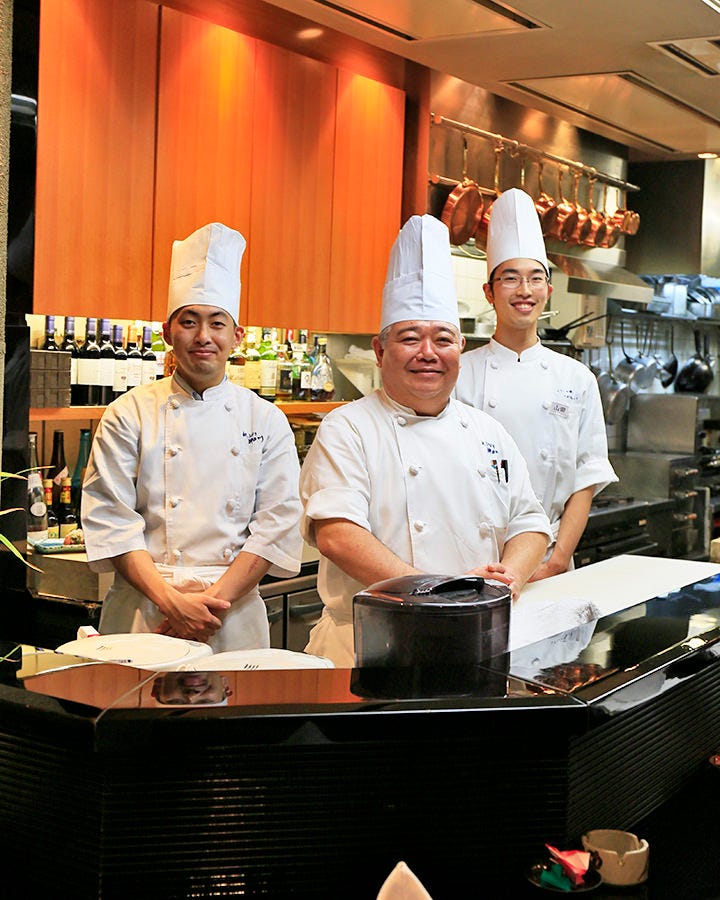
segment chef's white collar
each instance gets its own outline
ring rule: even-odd
[[[518,356],[517,352],[501,344],[492,337],[489,342],[489,346],[492,353],[500,357],[501,359],[508,360],[528,362],[533,360],[539,356],[542,351],[542,344],[539,339],[534,345],[524,351]]]
[[[430,416],[418,414],[414,409],[405,406],[397,402],[387,394],[383,388],[379,388],[379,393],[386,404],[394,411],[400,412],[404,415],[410,416],[419,419],[423,419],[440,418],[447,414],[450,407],[450,399],[442,411],[435,416]]]
[[[213,399],[214,394],[223,390],[228,380],[226,375],[219,384],[208,388],[201,394],[196,391],[175,371],[172,377],[176,384],[186,393],[194,399],[199,401]]]

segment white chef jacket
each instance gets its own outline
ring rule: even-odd
[[[135,389],[108,405],[95,436],[83,486],[82,519],[89,562],[94,571],[113,571],[112,557],[134,550],[147,550],[163,576],[181,590],[203,590],[216,581],[242,549],[270,561],[269,574],[284,578],[299,572],[302,543],[298,528],[300,506],[297,491],[299,464],[291,430],[283,412],[250,391],[226,381],[198,395],[176,375]],[[269,646],[269,631],[264,603],[256,588],[221,615],[224,624],[209,642],[215,651]],[[164,618],[156,606],[117,575],[104,603],[99,630],[106,633],[155,630]]]
[[[610,483],[618,480],[608,460],[607,439],[600,395],[596,380],[588,368],[578,361],[544,347],[539,341],[520,355],[492,339],[487,345],[462,354],[460,372],[454,395],[462,401],[483,410],[502,423],[515,440],[527,463],[533,488],[549,518],[556,536],[565,505],[572,494],[593,485],[595,495]]]
[[[424,572],[453,575],[499,560],[506,542],[522,532],[539,532],[551,537],[549,523],[531,488],[526,465],[516,445],[504,428],[484,413],[452,400],[437,417],[417,416],[412,410],[395,403],[381,390],[329,413],[322,422],[301,471],[300,494],[304,509],[300,527],[306,542],[315,545],[311,521],[342,517],[368,530],[400,558]],[[329,657],[339,666],[353,665],[352,603],[354,595],[364,587],[325,558],[320,559],[317,588],[325,606],[322,619],[314,628],[306,652]]]

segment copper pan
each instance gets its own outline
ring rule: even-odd
[[[475,239],[476,245],[482,249],[486,249],[489,222],[493,203],[500,196],[501,192],[499,185],[500,181],[500,159],[504,149],[503,144],[498,144],[495,148],[495,161],[493,190],[492,194],[484,194],[484,210],[480,219],[474,235]]]
[[[607,204],[607,185],[603,185],[603,223],[596,233],[595,242],[595,247],[608,248],[613,247],[617,242],[621,233],[619,228],[617,228],[613,222],[612,217],[608,215],[606,210]]]
[[[535,205],[540,221],[543,235],[546,236],[549,232],[554,224],[555,219],[557,215],[556,201],[553,197],[545,192],[542,179],[543,175],[544,162],[538,161],[538,184],[540,193],[535,201]]]
[[[455,186],[447,198],[440,218],[448,228],[450,236],[450,243],[454,245],[461,245],[467,242],[474,233],[483,212],[484,204],[482,194],[476,182],[467,177],[467,139],[463,136],[463,180]]]
[[[577,244],[582,243],[590,230],[592,223],[590,217],[590,211],[581,206],[578,200],[578,190],[581,173],[575,171],[573,174],[573,203],[577,216],[576,224],[572,232],[564,239],[570,244]]]
[[[604,216],[594,207],[594,190],[597,179],[592,174],[588,178],[588,202],[589,212],[588,216],[590,223],[590,227],[581,242],[583,246],[588,246],[592,247],[596,246],[596,237],[601,228],[604,228]]]
[[[560,199],[555,208],[555,215],[553,225],[547,232],[547,236],[566,241],[573,233],[577,224],[578,214],[575,205],[564,196],[563,187],[563,170],[560,166],[558,169],[558,191]]]

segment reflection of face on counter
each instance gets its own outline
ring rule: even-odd
[[[226,677],[219,672],[170,672],[157,677],[152,686],[152,696],[159,703],[165,705],[193,705],[216,704],[224,702],[232,694]]]

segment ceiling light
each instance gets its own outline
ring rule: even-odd
[[[716,152],[701,152],[697,154],[699,159],[715,159],[720,157],[720,154]]]
[[[316,27],[310,27],[299,31],[297,36],[302,40],[311,40],[315,39],[319,37],[323,34],[323,29]]]
[[[704,3],[716,12],[720,13],[720,4],[719,0],[702,0]]]

